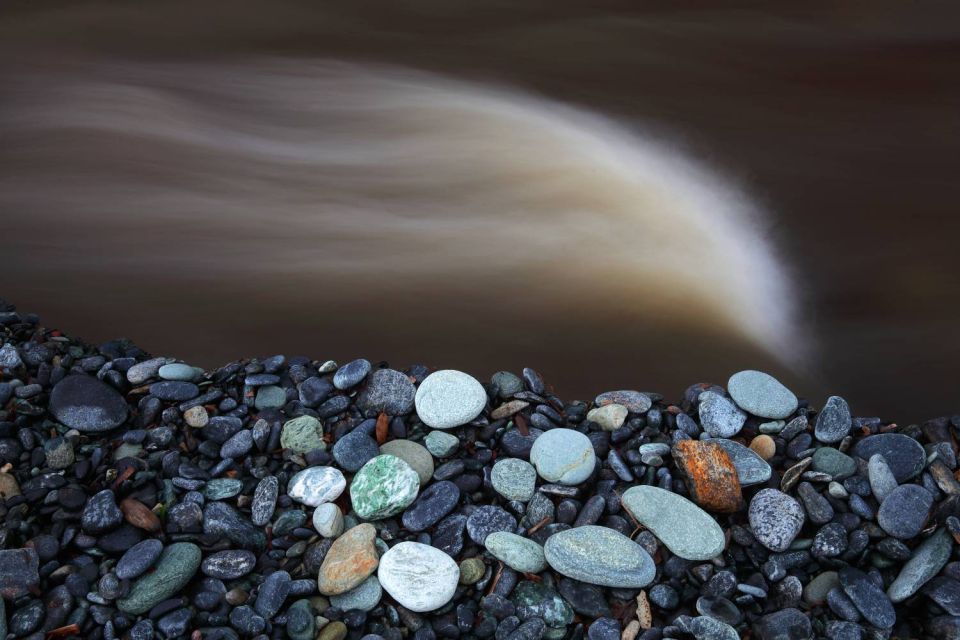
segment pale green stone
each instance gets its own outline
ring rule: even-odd
[[[653,560],[643,547],[618,531],[602,526],[586,525],[556,533],[548,538],[544,547],[546,560],[553,569],[565,576],[591,584],[610,587],[641,588],[651,583],[655,577],[656,567]]]
[[[350,487],[351,502],[356,515],[365,520],[377,520],[391,517],[401,512],[415,500],[419,490],[420,480],[416,471],[407,463],[394,455],[384,454],[371,459],[355,475]]]
[[[286,393],[283,388],[276,386],[260,386],[257,391],[254,402],[255,406],[258,410],[262,410],[272,408],[278,409],[283,407],[286,403]]]
[[[160,602],[180,592],[189,582],[201,564],[202,554],[199,547],[189,542],[180,542],[169,545],[163,552],[153,572],[143,575],[134,582],[128,595],[116,601],[119,611],[133,615],[138,615],[148,611]]]
[[[639,523],[647,528],[676,555],[687,560],[709,560],[721,554],[725,545],[724,531],[708,513],[686,498],[655,486],[639,485],[627,490],[621,497],[621,504]]]
[[[450,456],[456,451],[459,446],[459,440],[455,435],[442,431],[435,431],[430,432],[424,439],[424,443],[429,452],[434,456],[438,458],[442,458]]]
[[[434,463],[432,455],[423,445],[406,439],[400,439],[387,442],[380,446],[379,453],[398,457],[412,467],[419,477],[421,487],[425,485],[431,480],[434,470]]]
[[[339,608],[345,611],[354,610],[370,611],[378,605],[382,597],[382,588],[376,576],[371,575],[355,588],[342,594],[330,596],[330,602],[332,606]]]
[[[497,461],[494,465],[491,472],[491,482],[494,489],[508,500],[515,500],[526,502],[532,498],[535,491],[536,477],[536,470],[532,465],[524,460],[513,458],[505,458]]]
[[[536,541],[508,532],[500,531],[489,534],[483,543],[487,551],[513,569],[523,573],[538,573],[544,570],[547,566],[543,548]]]
[[[239,494],[242,489],[243,484],[241,480],[230,478],[216,478],[208,481],[203,489],[203,493],[206,498],[210,500],[221,500],[230,498]]]
[[[326,444],[323,440],[323,425],[316,417],[304,415],[288,421],[283,425],[280,442],[282,448],[299,453],[305,453],[318,449],[326,449]]]

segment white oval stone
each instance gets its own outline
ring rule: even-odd
[[[628,410],[625,406],[613,403],[596,408],[590,411],[587,415],[587,420],[597,424],[605,431],[614,431],[620,428],[624,423],[628,415]]]
[[[288,484],[287,493],[290,498],[305,505],[317,507],[325,503],[334,501],[342,494],[346,487],[346,481],[341,471],[333,467],[319,466],[305,469],[299,472],[291,478]]]
[[[592,443],[586,435],[572,429],[556,428],[540,434],[535,441],[530,452],[530,459],[540,476],[549,482],[570,485],[582,483],[592,474],[596,465],[596,457]]]
[[[468,374],[454,370],[442,370],[433,373],[423,380],[416,392],[415,399],[416,412],[422,421],[431,428],[440,429],[449,429],[468,423],[477,417],[486,405],[487,399],[486,393],[481,383]]]
[[[328,502],[317,507],[313,515],[313,524],[318,533],[322,536],[328,538],[338,537],[344,531],[344,517],[339,507],[335,504]]]
[[[399,604],[414,612],[424,612],[436,610],[451,600],[454,594],[459,580],[460,572],[456,562],[445,553],[431,546],[415,542],[401,542],[391,548],[381,557],[378,570],[378,578],[381,585]]]

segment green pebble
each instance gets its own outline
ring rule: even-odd
[[[323,425],[317,418],[307,415],[303,415],[288,421],[283,426],[280,441],[281,447],[297,453],[306,453],[318,449],[326,449],[326,444],[323,440]]]
[[[444,458],[453,454],[459,448],[459,440],[455,435],[442,431],[433,430],[424,438],[424,443],[429,452],[435,457],[440,458]]]
[[[302,599],[293,603],[287,611],[287,618],[286,629],[287,635],[290,640],[314,640],[316,632],[316,624],[314,614],[309,600]]]
[[[189,583],[201,564],[202,553],[199,547],[189,542],[180,542],[168,546],[162,554],[153,572],[143,575],[134,582],[128,595],[116,601],[118,609],[127,614],[138,615],[146,612],[164,600],[178,593]]]
[[[228,499],[239,494],[242,489],[243,484],[241,480],[230,478],[216,478],[208,481],[203,489],[203,496],[210,500],[219,500]]]
[[[272,409],[281,409],[286,403],[286,393],[283,388],[276,386],[269,385],[259,387],[256,394],[254,404],[258,410]]]
[[[345,624],[340,621],[333,621],[324,626],[315,640],[344,640],[348,634],[348,630]]]
[[[486,566],[482,559],[478,557],[473,557],[463,560],[460,564],[460,576],[459,580],[460,584],[465,585],[474,584],[484,577]]]
[[[418,474],[408,463],[393,455],[379,455],[366,463],[355,475],[350,487],[350,495],[353,509],[359,518],[366,520],[376,520],[388,518],[400,513],[416,499],[419,490],[420,482]]]

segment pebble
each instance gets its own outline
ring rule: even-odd
[[[276,409],[280,409],[286,404],[287,400],[286,392],[283,388],[276,386],[269,385],[263,386],[257,388],[254,404],[258,410]]]
[[[751,449],[737,442],[722,438],[718,438],[710,441],[723,448],[729,457],[735,468],[740,486],[743,487],[766,483],[770,479],[772,471],[770,465],[757,453]]]
[[[458,504],[461,494],[459,487],[451,481],[438,481],[424,490],[404,512],[402,518],[403,525],[407,530],[415,532],[423,531],[434,525],[451,512]]]
[[[729,438],[740,432],[746,420],[746,414],[727,398],[712,391],[707,391],[699,395],[699,414],[702,427],[709,435],[715,438]]]
[[[833,443],[841,441],[849,432],[852,425],[852,421],[849,406],[843,398],[836,396],[831,396],[817,417],[815,425],[815,436],[820,442]]]
[[[411,611],[419,613],[436,610],[444,605],[453,598],[459,579],[459,568],[452,558],[434,547],[416,542],[403,541],[390,548],[381,559],[377,576],[383,589],[402,606]]]
[[[883,457],[898,483],[904,482],[920,474],[926,464],[926,454],[921,445],[914,439],[899,433],[883,433],[869,436],[857,442],[852,449],[852,454],[867,461],[874,455],[879,454]]]
[[[0,553],[0,596],[9,600],[17,599],[27,594],[38,586],[40,579],[38,574],[39,560],[37,553],[32,549],[2,549]]]
[[[688,560],[709,560],[721,554],[726,544],[723,530],[709,514],[684,497],[658,487],[641,485],[632,487],[621,496],[621,502],[639,523],[648,529],[675,555]]]
[[[128,413],[127,404],[122,395],[111,387],[96,378],[81,374],[67,376],[54,386],[49,399],[48,410],[59,422],[70,428],[83,432],[100,432],[115,429],[126,421]]]
[[[737,470],[729,456],[721,446],[711,441],[681,440],[672,447],[672,456],[680,472],[685,476],[687,489],[695,502],[708,511],[729,513],[741,510],[743,503]]]
[[[933,494],[922,486],[911,484],[905,484],[893,489],[882,502],[877,514],[877,522],[889,535],[901,539],[908,539],[917,536],[923,529],[927,521],[934,499]]]
[[[470,585],[474,584],[482,579],[486,572],[486,566],[483,560],[479,557],[471,557],[462,561],[459,566],[460,573],[459,584],[464,585]]]
[[[271,620],[278,612],[290,593],[292,579],[288,571],[281,570],[270,573],[259,587],[253,609],[265,620]]]
[[[853,475],[857,472],[857,465],[855,460],[849,456],[832,447],[821,447],[813,454],[812,458],[811,469],[829,475],[835,480],[842,480]]]
[[[760,543],[774,552],[786,551],[799,533],[805,520],[805,514],[801,505],[789,495],[775,489],[766,488],[761,490],[751,499],[748,514],[751,531]]]
[[[459,447],[459,440],[455,435],[441,431],[431,431],[424,439],[424,445],[432,456],[439,458],[445,458],[454,454]]]
[[[360,394],[357,400],[357,404],[365,413],[372,414],[385,413],[392,416],[405,415],[409,413],[413,407],[416,390],[413,384],[407,376],[401,372],[390,369],[376,369],[369,377],[366,386]]]
[[[254,525],[263,526],[267,524],[274,514],[279,493],[279,480],[274,476],[267,476],[260,480],[255,490],[251,505],[251,520]]]
[[[205,575],[222,580],[230,580],[242,577],[253,571],[257,561],[257,557],[252,551],[240,549],[229,549],[216,552],[204,558],[201,564],[201,570]]]
[[[344,529],[344,517],[340,509],[336,504],[330,503],[325,503],[317,507],[314,512],[312,518],[313,526],[320,535],[326,538],[334,538],[340,535]]]
[[[782,419],[786,418],[795,412],[798,406],[798,399],[793,393],[772,376],[763,372],[752,370],[746,370],[733,374],[728,381],[727,388],[731,397],[740,408],[753,415],[764,418],[777,419]]]
[[[343,622],[339,621],[332,621],[321,629],[319,634],[315,640],[343,640],[347,637],[349,630]]]
[[[840,568],[838,573],[840,584],[845,594],[853,603],[866,620],[873,626],[883,629],[892,627],[896,619],[896,613],[890,600],[880,587],[866,574],[850,566]]]
[[[380,448],[374,439],[360,430],[354,430],[337,440],[331,452],[338,465],[346,472],[356,472],[380,453]]]
[[[920,544],[900,571],[897,577],[889,586],[887,594],[891,601],[896,603],[901,602],[913,595],[925,584],[942,569],[949,559],[953,545],[952,539],[945,529],[941,528]]]
[[[377,607],[382,597],[382,588],[377,576],[371,575],[355,588],[347,592],[330,597],[330,605],[345,611],[353,610],[370,611]]]
[[[138,577],[147,571],[159,558],[163,550],[163,545],[159,540],[151,538],[137,543],[125,552],[118,562],[114,570],[118,579],[123,580],[132,579]]]
[[[290,498],[305,505],[315,507],[327,502],[331,502],[335,500],[342,494],[346,487],[346,481],[341,471],[333,467],[320,466],[307,468],[294,475],[288,483],[287,494]]]
[[[316,634],[316,621],[310,601],[302,599],[295,602],[289,607],[286,613],[286,631],[287,637],[291,640],[315,640]]]
[[[326,443],[323,438],[323,425],[317,418],[307,415],[303,415],[288,421],[283,425],[280,440],[280,447],[298,453],[306,453],[318,449],[326,449]]]
[[[160,368],[173,360],[161,357],[150,359],[134,364],[127,370],[126,375],[128,381],[134,385],[140,385],[154,377],[158,374]]]
[[[117,528],[123,521],[123,514],[117,504],[114,492],[109,489],[104,489],[91,497],[85,505],[81,515],[81,526],[86,533],[93,534],[102,534]]]
[[[485,505],[477,508],[470,514],[465,523],[467,532],[471,539],[478,544],[483,545],[488,535],[498,531],[513,531],[517,526],[517,520],[509,513],[496,505]]]
[[[806,615],[796,608],[786,608],[765,615],[755,622],[752,627],[754,635],[758,640],[807,640],[812,637],[813,632],[810,620]]]
[[[562,630],[574,620],[574,613],[572,609],[556,591],[539,582],[524,580],[517,585],[510,599],[516,608],[517,615],[522,619],[538,618],[543,620],[548,628]]]
[[[375,545],[376,529],[367,522],[351,528],[333,542],[326,554],[319,570],[318,581],[318,588],[321,594],[329,596],[343,594],[357,587],[376,570],[380,561]]]
[[[429,375],[420,384],[415,396],[415,405],[417,414],[423,423],[434,429],[449,429],[471,422],[480,414],[486,405],[487,395],[482,385],[472,376],[456,370],[440,370]]]
[[[776,444],[773,438],[765,433],[753,438],[750,444],[750,449],[755,452],[758,456],[765,461],[769,461],[776,453]]]
[[[498,531],[490,534],[486,537],[484,544],[488,552],[496,558],[511,568],[522,573],[539,573],[547,568],[543,547],[534,541],[507,531]]]
[[[698,616],[690,620],[688,624],[689,632],[698,640],[739,640],[740,637],[735,628],[726,623],[711,617],[705,616]]]
[[[497,461],[494,465],[491,472],[491,482],[493,487],[497,492],[508,500],[516,500],[527,503],[534,495],[537,475],[536,469],[526,461],[514,458],[504,458]]]
[[[610,432],[615,431],[624,425],[629,412],[626,406],[618,404],[612,403],[601,406],[590,411],[587,415],[587,420],[596,423],[602,430]]]
[[[162,381],[150,384],[149,391],[151,395],[164,401],[175,402],[182,402],[199,396],[199,388],[194,383],[179,381]]]
[[[557,428],[543,433],[536,438],[530,451],[530,459],[540,476],[549,482],[570,485],[580,484],[592,475],[597,462],[593,445],[589,438],[580,432],[564,428]]]
[[[116,601],[118,609],[127,614],[138,615],[148,611],[161,602],[182,590],[189,582],[200,566],[202,557],[201,549],[190,542],[178,542],[170,545],[163,552],[153,571],[138,578],[132,585],[128,594]]]
[[[338,368],[333,377],[333,384],[335,388],[342,390],[348,389],[360,383],[370,372],[372,368],[371,363],[365,359],[356,359]]]
[[[616,404],[624,406],[631,412],[640,414],[646,412],[651,408],[652,404],[651,398],[647,394],[637,391],[631,390],[608,391],[599,395],[595,398],[594,403],[596,406],[601,407],[611,404]]]
[[[412,467],[417,474],[421,486],[426,486],[434,474],[434,461],[430,451],[419,443],[404,439],[398,439],[387,442],[380,446],[379,453],[393,455],[402,460]],[[430,432],[446,435],[444,432]]]
[[[192,382],[202,376],[203,371],[189,365],[181,363],[171,363],[161,366],[157,371],[157,375],[165,380]]]
[[[922,589],[923,593],[934,602],[949,615],[956,616],[960,615],[960,582],[952,577],[940,576],[932,579]]]
[[[376,520],[388,518],[402,512],[416,499],[421,481],[416,471],[408,464],[398,457],[384,453],[368,461],[355,475],[350,486],[350,497],[353,508],[359,518],[367,520]]]
[[[656,568],[650,555],[638,544],[619,532],[602,526],[587,525],[552,534],[547,540],[544,549],[546,560],[554,570],[569,578],[601,586],[633,588],[643,588],[653,581]]]

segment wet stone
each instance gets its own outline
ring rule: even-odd
[[[62,424],[82,432],[101,432],[116,428],[125,422],[128,414],[127,404],[122,395],[111,387],[91,376],[78,374],[65,377],[52,389],[47,410]]]
[[[345,435],[337,441],[332,450],[332,454],[338,465],[344,470],[350,472],[356,472],[379,453],[379,446],[375,440],[365,433],[355,430]]]
[[[410,531],[417,532],[422,531],[432,526],[452,511],[458,503],[460,498],[460,489],[451,481],[439,481],[427,487],[407,509],[403,514],[402,519],[403,526]]]
[[[358,359],[341,366],[335,373],[333,379],[333,385],[338,389],[343,390],[348,389],[358,384],[368,375],[371,370],[371,363],[365,359]]]
[[[713,441],[681,440],[672,447],[672,456],[678,468],[687,479],[687,487],[693,500],[706,510],[723,513],[735,512],[741,508],[743,504],[737,470],[726,451]]]
[[[484,505],[474,510],[466,520],[466,530],[471,539],[478,544],[483,545],[487,536],[496,531],[505,531],[512,532],[517,526],[517,519],[502,508],[492,505]]]
[[[108,532],[119,526],[123,520],[123,515],[116,501],[115,495],[111,489],[104,489],[93,496],[87,501],[81,516],[81,523],[83,530],[87,533],[96,535]]]
[[[164,401],[175,402],[180,402],[192,399],[199,395],[199,388],[194,384],[190,382],[178,381],[165,381],[152,384],[149,388],[150,394]]]
[[[868,622],[877,627],[883,629],[892,627],[896,618],[896,613],[890,600],[884,592],[863,572],[851,567],[843,567],[838,572],[840,584],[844,592]]]
[[[199,548],[191,543],[182,542],[172,544],[164,550],[153,572],[144,575],[134,582],[127,596],[116,601],[117,607],[123,612],[134,615],[142,614],[164,600],[177,593],[185,587],[200,566],[202,554]]]
[[[588,525],[556,533],[548,538],[544,548],[547,561],[554,570],[569,578],[601,586],[637,588],[644,587],[654,579],[655,567],[649,554],[639,545],[622,534],[605,527]]]
[[[262,529],[255,526],[241,515],[235,508],[224,502],[208,502],[203,509],[203,530],[205,534],[223,536],[241,547],[257,550],[262,549],[266,543],[266,536]]]
[[[749,506],[748,515],[751,530],[759,542],[772,551],[783,551],[787,549],[801,530],[805,519],[804,510],[796,500],[784,493],[775,489],[762,489],[752,499]]]
[[[844,399],[837,396],[831,396],[817,417],[815,425],[815,436],[820,442],[829,443],[839,442],[849,433],[852,423],[849,407]]]
[[[222,580],[230,580],[242,577],[252,572],[256,564],[257,558],[252,551],[237,549],[231,549],[216,552],[206,557],[201,564],[201,570],[205,575]]]
[[[259,587],[254,605],[255,611],[266,620],[270,620],[280,609],[289,594],[292,580],[288,572],[281,570],[270,574]]]
[[[19,598],[25,595],[38,586],[40,578],[38,573],[39,561],[37,553],[32,549],[5,549],[0,551],[0,596],[8,600]]]
[[[255,490],[251,506],[251,520],[254,525],[259,526],[264,526],[270,521],[276,508],[276,504],[279,493],[279,480],[274,476],[265,476],[258,484]]]
[[[699,616],[690,620],[689,625],[689,632],[698,640],[739,640],[739,635],[733,627],[726,623],[716,619],[706,616]]]
[[[127,551],[120,559],[115,568],[116,575],[120,580],[133,579],[145,573],[159,558],[163,550],[163,545],[158,539],[147,539],[136,544]]]
[[[895,488],[883,501],[877,514],[877,522],[889,535],[901,539],[907,539],[915,537],[924,528],[932,506],[934,498],[932,493],[921,486],[912,484],[906,484]]]
[[[510,599],[517,609],[517,615],[522,619],[541,618],[548,627],[562,628],[572,623],[574,616],[573,608],[555,591],[540,583],[531,581],[522,581],[516,587]]]
[[[923,587],[922,592],[947,613],[954,616],[960,616],[960,581],[950,577],[941,576],[932,579]]]
[[[700,420],[704,430],[711,436],[717,438],[729,438],[737,434],[742,428],[746,420],[746,415],[729,399],[712,391],[708,391],[701,394],[699,400],[699,412]]]

